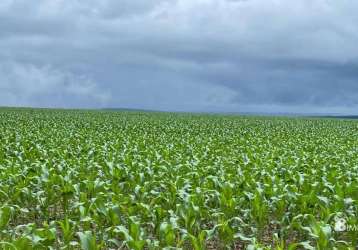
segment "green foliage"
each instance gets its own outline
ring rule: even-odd
[[[0,249],[82,249],[86,250],[109,249],[272,249],[280,250],[311,249],[355,249],[357,245],[358,207],[358,127],[357,121],[343,120],[292,118],[275,118],[157,113],[15,109],[0,109]],[[344,217],[350,227],[343,231],[335,231],[335,219],[338,215]]]

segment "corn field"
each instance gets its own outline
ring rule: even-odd
[[[358,127],[358,121],[310,118],[259,117],[223,115],[68,110],[25,109],[2,108],[0,112],[0,249],[82,249],[86,250],[105,249],[263,249],[287,250],[302,249],[356,249],[358,242]],[[337,228],[337,218],[346,223],[342,228]]]

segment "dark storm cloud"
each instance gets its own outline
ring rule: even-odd
[[[358,103],[358,67],[357,63],[352,62],[344,63],[335,63],[323,61],[307,60],[274,60],[266,61],[237,63],[229,70],[216,72],[214,71],[205,76],[209,80],[217,82],[236,91],[237,93],[236,101],[243,104],[252,102],[256,104],[280,104],[285,106],[296,105],[331,106],[347,106],[355,107]]]
[[[251,0],[244,1],[224,0],[150,0],[144,1],[122,0],[87,1],[41,0],[36,4],[23,0],[5,0],[0,3],[0,105],[83,107],[127,107],[172,110],[214,111],[303,112],[336,112],[353,113],[358,107],[358,35],[357,17],[358,4],[352,1],[306,0],[296,2]]]

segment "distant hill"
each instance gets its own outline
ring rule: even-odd
[[[344,116],[323,116],[326,118],[330,118],[345,119],[358,119],[358,116],[356,115],[350,116],[346,115]]]

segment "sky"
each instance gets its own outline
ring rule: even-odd
[[[35,1],[21,0],[0,0],[0,106],[18,106],[68,108],[125,108],[178,111],[285,113],[321,113],[358,114],[358,1],[350,0],[194,0],[39,0]]]

